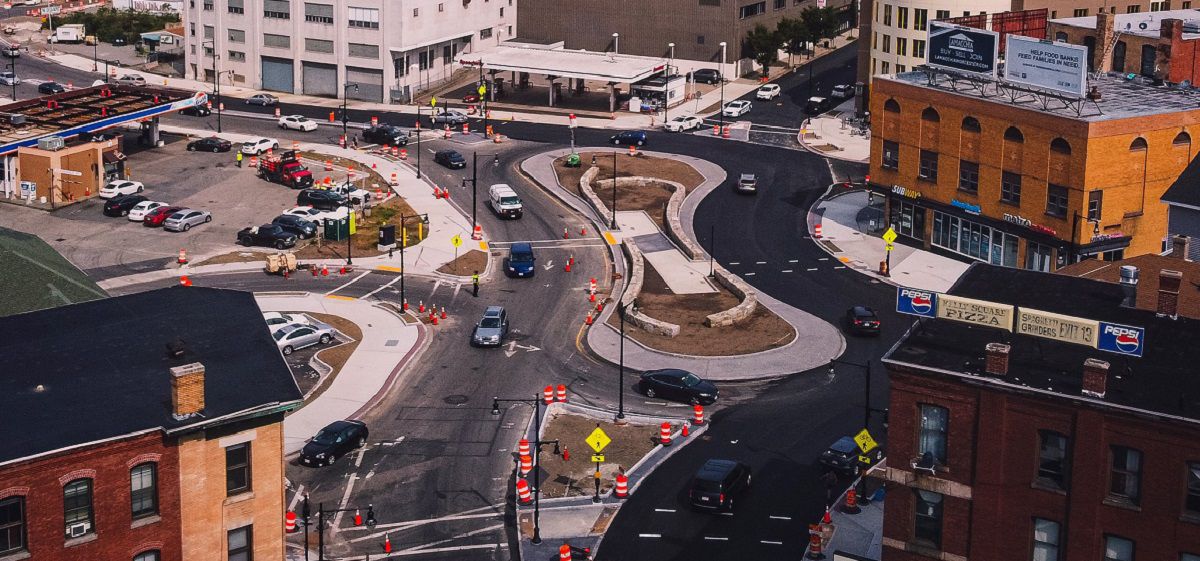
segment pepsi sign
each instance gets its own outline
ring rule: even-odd
[[[1145,334],[1144,328],[1127,326],[1104,322],[1100,322],[1100,330],[1096,348],[1103,351],[1139,357],[1143,354]]]
[[[903,287],[898,287],[897,298],[896,312],[906,314],[932,318],[936,317],[937,307],[937,299],[938,293],[930,291]]]

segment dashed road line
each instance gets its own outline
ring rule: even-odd
[[[827,257],[822,257],[817,259],[820,261],[826,261],[830,259]]]
[[[798,260],[796,259],[791,259],[793,260],[788,260],[788,263],[798,263]]]
[[[769,516],[770,519],[779,520],[792,520],[792,518],[787,516],[782,516],[773,515]]]
[[[744,274],[746,275],[744,276],[753,276],[757,273],[753,272],[749,272]]]
[[[704,539],[710,541],[728,541],[729,539],[728,537],[712,536],[704,536]]]
[[[794,272],[794,271],[790,269],[780,271],[783,273],[790,273]]]
[[[806,271],[810,272],[819,270],[817,269],[819,268],[807,268]]]
[[[835,266],[834,269],[845,269],[848,267],[844,266]]]
[[[783,545],[783,541],[764,540],[760,540],[760,543],[774,545]]]
[[[639,534],[639,537],[644,538],[662,538],[661,534],[660,534],[641,533],[643,534]]]
[[[729,262],[729,265],[739,265],[742,263],[738,262]]]
[[[756,261],[755,264],[758,265],[763,265],[767,263],[766,261]]]
[[[655,511],[656,512],[674,513],[677,511],[674,509],[668,509],[656,508]]]

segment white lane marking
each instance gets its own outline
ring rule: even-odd
[[[454,288],[452,296],[452,300],[456,298],[462,286],[462,283],[454,283]]]
[[[769,516],[770,519],[779,520],[792,520],[792,518],[787,516],[782,516],[773,515]]]
[[[744,274],[746,275],[744,276],[753,276],[757,273],[753,272],[749,272]]]
[[[656,508],[655,511],[657,512],[674,513],[677,511],[674,509],[668,509]]]
[[[372,273],[370,270],[365,272],[346,283],[325,293],[327,295],[335,293],[353,284],[362,278]]]
[[[817,268],[807,268],[806,270],[810,272],[812,271],[816,271],[819,269]]]
[[[820,261],[826,261],[830,259],[827,257],[822,257],[817,259]]]
[[[445,539],[400,550],[398,553],[415,552],[425,550],[459,539],[504,528],[506,524],[501,524],[490,526],[458,534]]]
[[[717,514],[725,516],[730,516],[731,518],[734,514],[731,512],[718,512]]]
[[[287,510],[290,511],[295,511],[297,505],[303,497],[304,484],[300,484],[296,489],[295,493],[291,501]]]
[[[777,545],[782,545],[783,543],[782,541],[762,540],[760,540],[760,543],[766,544]]]
[[[844,266],[835,266],[834,269],[846,269],[846,267]]]
[[[363,446],[365,447],[358,449],[354,464],[356,470],[361,467],[362,460],[366,450],[367,446]]]
[[[798,260],[796,259],[791,259],[793,260],[788,260],[788,263],[798,263]]]
[[[342,498],[340,502],[339,511],[335,516],[332,527],[334,532],[336,532],[340,526],[340,522],[345,512],[346,506],[348,503],[354,486],[354,482],[358,479],[356,473],[350,475]]]
[[[766,261],[756,261],[755,264],[757,265],[761,265],[766,264]]]
[[[790,269],[780,271],[783,273],[790,273],[794,272],[794,271]]]
[[[710,541],[728,541],[729,539],[728,537],[710,536],[704,536],[704,539]]]
[[[400,276],[396,276],[393,280],[368,293],[359,299],[365,299],[391,286],[400,280]]]
[[[492,518],[504,516],[504,512],[488,512],[479,514],[463,514],[451,515],[439,518],[416,520],[385,524],[379,524],[374,528],[376,531],[370,534],[352,539],[347,541],[353,543],[373,539],[377,539],[383,537],[385,533],[400,531],[427,524],[457,520],[473,519],[480,518]],[[360,527],[354,527],[350,529],[369,529],[364,526]],[[502,508],[502,506],[484,507],[483,508]],[[482,509],[473,509],[477,511]]]
[[[660,534],[641,533],[643,534],[639,534],[639,537],[644,538],[661,538],[661,534]]]
[[[742,263],[738,262],[729,262],[729,265],[739,265]]]
[[[431,304],[432,302],[432,297],[433,295],[438,289],[442,284],[442,280],[440,279],[436,279],[433,287],[430,293],[431,299]]]
[[[406,550],[392,553],[388,556],[407,556],[431,553],[439,553],[468,550],[506,548],[508,544],[500,543],[493,544],[482,544],[455,546],[448,547],[417,550]]]

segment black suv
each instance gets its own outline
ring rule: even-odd
[[[199,117],[205,117],[212,114],[212,110],[206,105],[198,105],[194,106],[190,106],[181,110],[180,109],[180,114]]]
[[[340,457],[366,444],[368,436],[368,428],[363,422],[354,420],[336,421],[321,430],[303,448],[300,454],[300,462],[305,465],[331,465]]]
[[[146,196],[140,195],[134,195],[119,195],[106,201],[103,208],[103,214],[107,216],[126,216],[132,208],[141,202],[148,200]]]
[[[456,151],[452,150],[443,150],[435,153],[435,162],[452,169],[460,169],[466,167],[465,157]]]
[[[876,447],[863,454],[853,437],[846,436],[840,438],[821,454],[820,463],[828,469],[844,475],[852,475],[857,474],[860,467],[868,467],[876,464],[883,459],[883,448]],[[863,464],[860,460],[860,456],[869,459],[870,463]]]
[[[399,146],[407,146],[409,137],[408,134],[398,127],[387,125],[381,125],[368,128],[361,132],[361,137],[363,141],[382,145]]]
[[[692,73],[693,80],[698,83],[715,84],[720,83],[722,79],[720,72],[715,69],[703,68],[705,69],[698,69]]]
[[[693,477],[689,491],[689,497],[693,508],[731,511],[734,505],[734,497],[742,495],[751,485],[751,469],[744,464],[733,460],[709,459]]]
[[[346,206],[346,198],[341,194],[331,190],[313,189],[305,189],[300,192],[297,197],[297,206],[311,206],[320,210],[334,210],[342,206]]]
[[[238,243],[245,246],[261,245],[281,249],[293,247],[297,239],[297,235],[277,224],[267,224],[257,227],[247,227],[238,232],[237,237]]]
[[[286,230],[295,234],[303,239],[311,238],[317,234],[317,226],[315,222],[303,218],[299,216],[288,214],[284,214],[273,219],[272,223],[280,226]]]
[[[65,87],[56,82],[45,82],[38,85],[38,92],[44,94],[52,94],[66,92]]]

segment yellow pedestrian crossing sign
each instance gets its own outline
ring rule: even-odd
[[[890,245],[898,238],[897,234],[893,228],[889,227],[882,236],[882,239]]]
[[[877,443],[872,437],[867,429],[863,429],[853,438],[862,452],[866,453],[877,447]]]
[[[486,85],[480,85],[477,90],[479,95],[482,96],[486,93],[487,90]]]
[[[596,453],[600,453],[611,441],[610,437],[598,426],[585,440]]]
[[[451,239],[451,244],[456,248],[460,247],[462,244],[462,239],[459,235],[455,234]]]
[[[437,103],[437,99],[436,97],[432,97],[430,100],[430,105],[431,107],[435,107]]]

